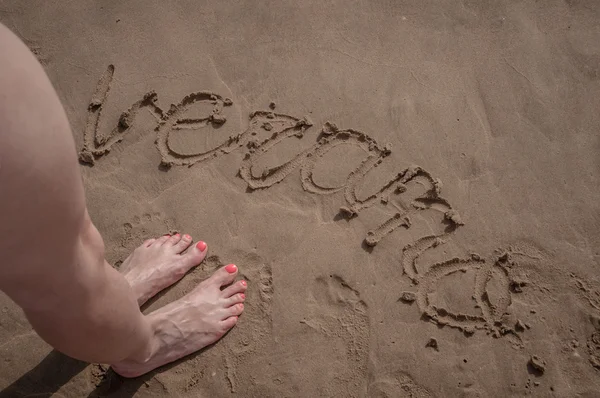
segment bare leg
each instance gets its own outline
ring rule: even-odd
[[[221,269],[187,296],[147,316],[140,313],[138,305],[163,288],[176,281],[192,267],[200,263],[206,254],[206,244],[191,245],[191,237],[159,238],[140,247],[125,261],[122,275],[104,260],[104,242],[88,216],[72,135],[66,116],[56,94],[42,68],[25,46],[6,27],[0,26],[0,171],[0,288],[20,306],[38,334],[56,349],[76,358],[88,361],[114,364],[117,371],[126,376],[136,376],[202,348],[215,341],[234,325],[243,309],[241,292],[247,287],[239,282],[221,291],[221,287],[233,282],[237,274],[236,266]]]

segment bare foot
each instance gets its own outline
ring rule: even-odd
[[[147,318],[151,325],[154,332],[154,339],[152,353],[149,359],[143,362],[139,362],[126,360],[112,365],[113,370],[124,377],[137,377],[156,368],[181,358],[214,343],[235,325],[244,308],[245,292],[248,284],[244,281],[239,281],[233,284],[239,269],[232,263],[216,271],[211,277],[201,283],[191,292],[182,298],[163,307],[149,314]]]
[[[132,252],[130,256],[122,263],[120,270],[129,283],[138,298],[138,305],[142,305],[150,298],[162,290],[180,280],[189,270],[203,261],[207,252],[206,243],[200,241],[186,252],[182,253],[193,243],[190,235],[182,235],[176,234],[172,236],[167,235],[154,239],[147,240]]]

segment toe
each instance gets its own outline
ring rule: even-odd
[[[220,327],[221,325],[221,331],[223,334],[230,330],[233,326],[235,326],[238,320],[238,316],[232,316],[222,321],[221,322]]]
[[[171,238],[171,236],[170,234],[166,234],[156,239],[154,243],[153,242],[153,246],[161,246]]]
[[[177,253],[181,253],[188,248],[192,241],[192,239],[190,235],[186,234],[184,234],[181,238],[174,246],[174,248]]]
[[[239,303],[225,309],[224,310],[224,319],[234,316],[238,316],[243,312],[244,308],[244,304],[243,303]]]
[[[233,296],[238,293],[242,293],[246,291],[247,287],[247,282],[243,280],[241,280],[229,286],[222,291],[222,297],[227,298]]]
[[[230,264],[224,267],[223,267],[215,272],[206,282],[210,284],[214,284],[220,287],[231,284],[235,279],[238,272],[238,268],[234,264]]]
[[[170,246],[175,246],[181,239],[181,235],[178,233],[177,233],[168,238],[164,244]]]
[[[224,300],[225,304],[226,307],[230,307],[235,305],[239,303],[243,303],[245,300],[245,294],[241,293],[239,293],[227,298]]]
[[[143,242],[142,246],[145,247],[149,247],[157,240],[153,238],[152,239],[148,239]]]
[[[206,256],[207,252],[207,247],[205,242],[198,242],[185,252],[181,257],[183,263],[185,267],[191,267],[195,266],[199,264],[203,261]],[[189,237],[189,240],[191,244],[191,237]],[[181,240],[183,241],[188,238],[184,238]]]

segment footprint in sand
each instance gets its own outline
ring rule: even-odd
[[[359,292],[348,284],[341,276],[333,274],[328,276],[317,278],[310,292],[308,304],[310,315],[300,322],[312,329],[320,335],[315,338],[315,347],[328,347],[319,356],[327,356],[327,361],[320,363],[313,362],[318,372],[318,391],[326,396],[337,395],[351,397],[365,395],[367,386],[367,365],[369,349],[370,330],[366,304],[361,298]],[[326,342],[323,346],[316,344],[317,339]]]
[[[231,393],[239,392],[243,397],[255,380],[255,369],[245,365],[267,350],[269,344],[272,340],[272,321],[271,306],[274,290],[271,266],[263,261],[259,256],[253,253],[248,253],[241,261],[240,278],[245,279],[252,288],[248,289],[246,293],[246,301],[244,313],[238,324],[228,335],[224,345],[227,352],[222,356],[225,363],[225,374]]]
[[[428,398],[434,396],[423,386],[415,382],[410,375],[402,371],[392,372],[385,370],[384,369],[383,374],[379,374],[375,380],[369,384],[367,396],[371,398],[411,398],[415,397],[422,398]]]
[[[572,273],[569,275],[573,279],[574,284],[577,288],[577,293],[582,301],[586,302],[596,310],[600,310],[600,291],[597,287],[595,281],[586,281]],[[596,330],[588,337],[587,342],[588,358],[591,365],[598,370],[600,370],[600,319],[595,315],[591,315],[590,319]]]
[[[164,213],[156,212],[146,212],[140,215],[136,215],[130,221],[123,223],[119,241],[119,246],[115,254],[118,259],[115,263],[116,267],[138,246],[146,239],[157,237],[166,234],[172,234],[177,232],[174,221],[168,218]]]
[[[578,290],[580,295],[596,310],[600,310],[600,289],[596,288],[595,283],[593,282],[587,282],[581,278],[577,277],[575,274],[571,273],[570,275],[574,282],[574,283]]]

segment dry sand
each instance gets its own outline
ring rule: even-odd
[[[211,258],[148,306],[147,312],[181,296],[221,263],[236,262],[250,283],[247,308],[236,328],[213,347],[136,380],[122,380],[104,366],[83,364],[54,352],[33,333],[21,311],[3,295],[0,304],[0,396],[52,396],[297,397],[335,396],[344,397],[515,396],[600,397],[600,2],[593,0],[505,1],[208,1],[51,1],[21,2],[0,0],[0,20],[25,41],[46,69],[67,110],[81,157],[89,210],[106,241],[109,260],[117,266],[143,239],[178,230],[209,242]]]

